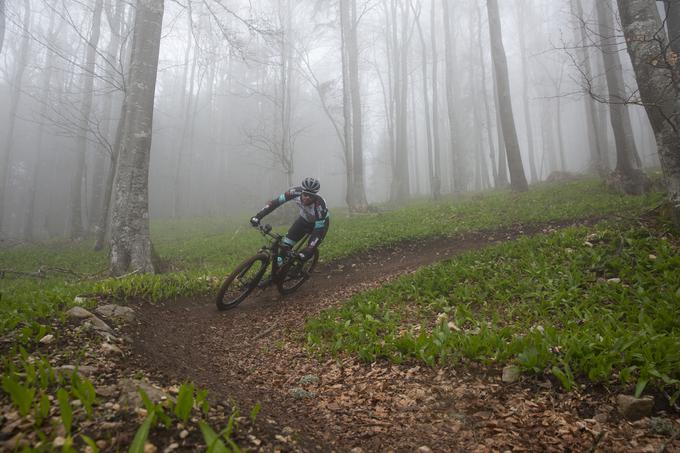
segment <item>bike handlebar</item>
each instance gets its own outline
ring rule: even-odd
[[[272,227],[272,226],[268,224],[261,224],[256,228],[265,236],[269,236],[275,239],[281,239],[281,236],[275,233],[271,233]]]

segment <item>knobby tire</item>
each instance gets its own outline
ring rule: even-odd
[[[225,280],[221,286],[216,299],[216,305],[219,310],[226,310],[234,307],[241,303],[255,288],[266,271],[269,260],[268,254],[261,253],[253,256],[240,264]],[[256,271],[255,275],[249,277],[245,281],[241,281],[241,278],[245,277],[253,266],[261,266]]]
[[[310,276],[316,266],[319,257],[319,253],[317,249],[315,249],[313,255],[309,260],[302,262],[297,258],[294,259],[285,264],[283,268],[280,270],[279,274],[283,276],[276,281],[278,291],[283,295],[289,294],[297,290]],[[293,280],[290,279],[288,274],[290,271],[295,269],[295,265],[300,263],[302,263],[303,273],[301,274],[299,279],[295,279],[293,286],[288,286]]]

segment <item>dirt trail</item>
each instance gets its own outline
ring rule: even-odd
[[[282,299],[273,287],[227,312],[218,312],[212,300],[187,300],[140,306],[140,322],[132,331],[134,355],[132,364],[178,382],[192,380],[222,401],[235,401],[244,413],[258,401],[263,408],[260,417],[286,435],[283,449],[311,451],[347,451],[359,446],[365,451],[413,451],[424,445],[435,451],[460,451],[522,448],[545,451],[584,450],[593,444],[597,430],[605,429],[611,433],[598,441],[605,448],[632,447],[640,433],[616,418],[609,396],[600,393],[583,397],[577,391],[566,395],[545,381],[538,388],[535,380],[503,385],[497,367],[478,368],[473,364],[448,369],[433,369],[411,365],[398,366],[387,363],[363,364],[352,358],[325,361],[311,356],[304,350],[303,324],[323,309],[342,302],[354,294],[459,253],[526,235],[558,229],[572,222],[466,234],[456,238],[435,238],[405,243],[323,265],[297,293]],[[300,399],[292,395],[296,388],[314,393],[313,397]],[[649,442],[658,446],[663,438],[651,438]],[[603,413],[598,422],[590,418]],[[313,376],[301,384],[302,377]]]

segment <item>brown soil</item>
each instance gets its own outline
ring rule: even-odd
[[[656,451],[669,437],[650,428],[650,419],[632,424],[618,417],[613,396],[602,389],[595,391],[584,388],[566,394],[547,378],[525,378],[511,385],[501,382],[501,369],[468,363],[449,368],[429,368],[413,364],[395,365],[385,362],[366,364],[352,357],[320,358],[311,355],[304,347],[304,323],[325,308],[338,305],[357,292],[372,288],[422,267],[460,253],[526,235],[554,230],[568,223],[526,227],[518,226],[500,231],[471,233],[454,238],[435,238],[404,243],[322,265],[309,281],[295,294],[283,298],[272,288],[253,296],[231,311],[218,312],[212,300],[178,300],[155,305],[145,304],[138,306],[139,322],[129,331],[134,343],[130,369],[142,368],[168,384],[191,380],[210,390],[213,400],[225,405],[234,402],[245,416],[256,402],[262,405],[256,429],[257,443],[245,446],[252,449],[262,440],[268,448],[301,451],[348,451],[359,446],[364,451],[422,451],[512,450],[517,451],[585,451],[596,444],[603,450]],[[314,393],[310,398],[296,399],[290,391],[298,387]],[[319,381],[300,384],[301,378],[312,375]]]

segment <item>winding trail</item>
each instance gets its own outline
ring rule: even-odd
[[[499,367],[479,367],[473,363],[449,368],[427,368],[412,364],[399,366],[384,362],[365,364],[349,356],[331,360],[312,356],[304,349],[303,324],[327,307],[337,305],[358,292],[378,286],[421,267],[461,253],[522,236],[553,231],[564,226],[595,223],[596,219],[511,228],[489,232],[472,232],[453,238],[434,238],[406,242],[323,265],[298,292],[282,299],[273,287],[250,298],[233,310],[218,313],[212,300],[179,300],[156,305],[140,304],[139,322],[133,329],[133,364],[175,382],[190,380],[207,389],[219,400],[236,402],[244,414],[259,401],[263,409],[259,416],[276,432],[287,433],[288,449],[304,451],[348,451],[358,446],[365,451],[414,451],[425,445],[435,451],[508,450],[513,448],[540,451],[582,450],[593,444],[598,427],[616,433],[599,440],[602,447],[617,449],[631,441],[633,434],[626,433],[625,423],[610,415],[608,420],[592,421],[599,412],[614,412],[607,394],[582,396],[578,391],[566,394],[552,387],[550,381],[539,383],[527,380],[509,384],[501,383]],[[310,398],[296,399],[290,391],[300,387],[315,394]],[[310,378],[302,385],[301,378],[312,375],[319,379]]]

